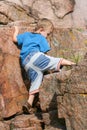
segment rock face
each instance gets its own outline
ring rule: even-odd
[[[38,117],[37,117],[34,115],[18,115],[20,116],[16,117],[13,119],[9,121],[4,121],[4,123],[2,122],[0,122],[0,129],[3,130],[42,130],[43,124],[43,122],[40,116]]]
[[[86,0],[82,1],[82,0],[50,0],[46,1],[42,0],[24,0],[26,1],[14,0],[16,1],[8,0],[2,1],[0,3],[0,129],[3,130],[45,130],[87,130],[87,71],[87,43],[86,20]],[[40,102],[40,107],[34,115],[24,115],[22,112],[22,108],[23,104],[27,99],[28,95],[29,83],[25,72],[21,65],[19,56],[20,50],[12,41],[12,37],[14,29],[13,26],[16,25],[20,27],[20,33],[26,31],[32,31],[35,27],[39,18],[49,18],[53,23],[55,28],[52,34],[48,38],[48,40],[52,49],[48,54],[54,56],[59,57],[63,57],[75,61],[78,65],[74,67],[63,68],[61,72],[57,73],[45,74],[40,90],[39,98]],[[82,13],[84,10],[84,14],[78,13],[81,9]],[[78,20],[80,22],[77,24]],[[83,7],[84,4],[84,9]],[[36,110],[36,106],[35,107]]]
[[[45,76],[44,79],[40,92],[40,95],[41,107],[44,112],[47,113],[49,112],[48,116],[46,117],[44,113],[43,115],[43,119],[46,123],[47,125],[54,121],[54,117],[53,119],[51,118],[53,114],[50,112],[53,112],[53,110],[57,111],[57,115],[55,115],[55,119],[58,115],[59,120],[60,119],[64,118],[66,123],[66,128],[69,130],[73,130],[71,129],[78,130],[76,129],[86,130],[87,128],[87,123],[86,125],[87,119],[86,121],[87,114],[86,109],[87,111],[87,81],[86,83],[87,77],[87,70],[86,72],[87,66],[87,59],[85,59],[77,66],[72,68],[71,71],[57,73]],[[49,117],[49,121],[48,123],[48,119]],[[87,58],[87,55],[86,56]]]
[[[25,20],[23,19],[30,21],[33,19],[31,18],[35,18],[36,20],[40,18],[44,18],[44,17],[49,19],[53,22],[55,27],[58,28],[72,28],[70,27],[79,28],[85,28],[87,25],[87,14],[86,16],[87,8],[87,2],[86,0],[82,1],[84,0],[24,0],[26,1],[20,0],[14,0],[16,1],[8,0],[3,0],[1,1],[0,2],[0,22],[6,24],[9,22],[11,22],[17,20]]]
[[[19,112],[22,112],[22,106],[24,102],[27,97],[27,93],[26,88],[23,82],[22,76],[21,75],[21,71],[19,59],[18,57],[19,51],[15,45],[10,41],[12,41],[11,38],[12,30],[7,28],[8,29],[0,29],[0,36],[1,34],[0,41],[0,117],[7,118],[5,117],[9,117]]]
[[[4,1],[0,1],[0,12],[1,10],[0,17],[0,23],[7,24],[7,23],[19,20],[26,20],[27,22],[27,20],[31,22],[32,20],[33,22],[33,18],[29,17],[23,8],[19,6],[12,3],[9,3]]]

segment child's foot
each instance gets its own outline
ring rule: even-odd
[[[72,61],[70,65],[72,66],[76,66],[77,64],[73,62]]]
[[[74,65],[75,67],[76,63],[65,59],[62,59],[61,64],[62,66],[66,65],[64,66],[73,66]]]
[[[24,114],[33,114],[34,112],[34,110],[31,105],[27,102],[23,105],[23,110]]]

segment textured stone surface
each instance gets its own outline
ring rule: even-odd
[[[35,115],[37,116],[33,115],[21,115],[14,117],[14,118],[9,121],[9,120],[1,122],[0,123],[0,129],[3,130],[42,130],[43,122],[43,121],[40,116],[41,115]]]
[[[72,129],[77,130],[81,130],[79,129],[84,130],[86,130],[87,128],[87,117],[86,119],[87,115],[87,94],[82,93],[80,94],[70,94],[66,93],[66,94],[63,95],[65,96],[58,96],[57,100],[58,102],[58,117],[61,118],[65,118],[66,122],[67,129],[72,130]]]
[[[27,14],[24,9],[19,6],[16,4],[16,5],[13,3],[9,3],[4,1],[0,1],[0,23],[4,24],[8,24],[7,23],[19,20],[25,20],[29,22],[34,21],[32,20],[34,19],[29,16]]]
[[[69,77],[71,73],[71,71],[67,71],[69,72],[63,72],[51,74],[45,76],[44,79],[40,92],[41,107],[43,111],[49,111],[49,110],[51,111],[56,109],[56,107],[57,103],[55,99],[58,94],[63,94],[65,90],[64,84],[65,86],[66,82],[66,81]]]
[[[58,119],[58,114],[57,110],[53,110],[47,113],[44,113],[42,114],[43,120],[45,124],[46,128],[45,126],[45,130],[50,130],[48,129],[55,130],[53,129],[58,130],[66,130],[65,118],[64,120],[64,118],[60,119]]]
[[[10,128],[9,124],[8,124],[1,122],[0,123],[0,130],[10,130]]]
[[[34,130],[38,130],[36,129],[41,130],[42,130],[41,124],[43,124],[43,121],[39,119],[37,119],[39,118],[34,115],[21,115],[17,117],[11,122],[11,127],[13,127],[13,130],[17,129],[21,130],[23,129],[27,130],[25,129]]]
[[[87,123],[86,125],[87,119],[86,120],[87,114],[87,70],[87,55],[86,53],[85,59],[81,61],[78,65],[78,66],[72,68],[71,71],[66,71],[65,74],[67,75],[64,75],[64,72],[60,72],[59,74],[55,73],[50,75],[46,75],[42,84],[40,92],[40,98],[42,111],[47,112],[53,111],[54,110],[58,110],[58,117],[59,119],[63,119],[64,117],[66,124],[66,128],[69,130],[73,130],[71,129],[78,130],[76,129],[86,130],[87,128]],[[49,112],[46,119],[44,115],[43,116],[44,122],[49,123],[51,120],[51,117],[48,121],[50,114]],[[52,120],[53,122],[54,120],[54,119]]]
[[[0,129],[3,130],[12,130],[10,129],[17,130],[43,130],[41,129],[50,130],[87,130],[87,123],[86,125],[87,119],[87,56],[85,54],[87,51],[87,30],[85,29],[87,26],[87,14],[86,16],[87,8],[87,1],[85,0],[43,0],[14,0],[16,1],[8,0],[1,0],[0,3],[0,120],[4,120],[0,122]],[[33,115],[23,115],[22,113],[22,105],[26,100],[28,95],[29,83],[23,69],[20,64],[19,57],[20,50],[18,48],[12,41],[13,27],[15,25],[19,26],[21,32],[28,31],[32,31],[35,27],[39,18],[49,18],[53,23],[55,28],[53,34],[48,37],[49,42],[52,49],[49,53],[49,55],[60,57],[60,56],[66,58],[70,59],[78,64],[78,66],[74,67],[63,68],[63,70],[59,73],[49,74],[45,76],[41,87],[39,96],[41,109],[39,109],[37,114]],[[84,54],[85,56],[83,60]],[[21,114],[20,116],[17,114]]]
[[[53,22],[55,27],[60,28],[68,28],[72,27],[79,28],[83,28],[87,26],[87,14],[86,16],[87,8],[87,1],[85,0],[52,0],[24,0],[26,1],[20,0],[14,0],[16,1],[8,0],[4,0],[0,1],[0,22],[4,24],[8,24],[6,23],[11,22],[17,20],[22,20],[27,19],[25,20],[31,21],[33,17],[34,19],[45,18],[43,17],[48,18]]]
[[[12,41],[11,37],[12,33],[12,30],[8,29],[10,30],[4,30],[4,28],[2,29],[0,29],[0,36],[1,34],[0,41],[0,117],[2,117],[6,118],[18,113],[18,112],[22,112],[22,106],[25,101],[25,100],[27,97],[27,93],[25,85],[22,78],[20,65],[19,56],[19,51]]]

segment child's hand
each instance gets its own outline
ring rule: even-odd
[[[19,32],[19,30],[18,26],[14,26],[14,31],[13,38],[13,42],[17,42],[17,36]]]
[[[14,26],[14,30],[16,31],[13,32],[19,32],[19,30],[18,26]]]

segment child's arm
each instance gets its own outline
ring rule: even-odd
[[[13,42],[17,43],[17,36],[19,32],[19,29],[16,25],[14,28],[13,41]]]

